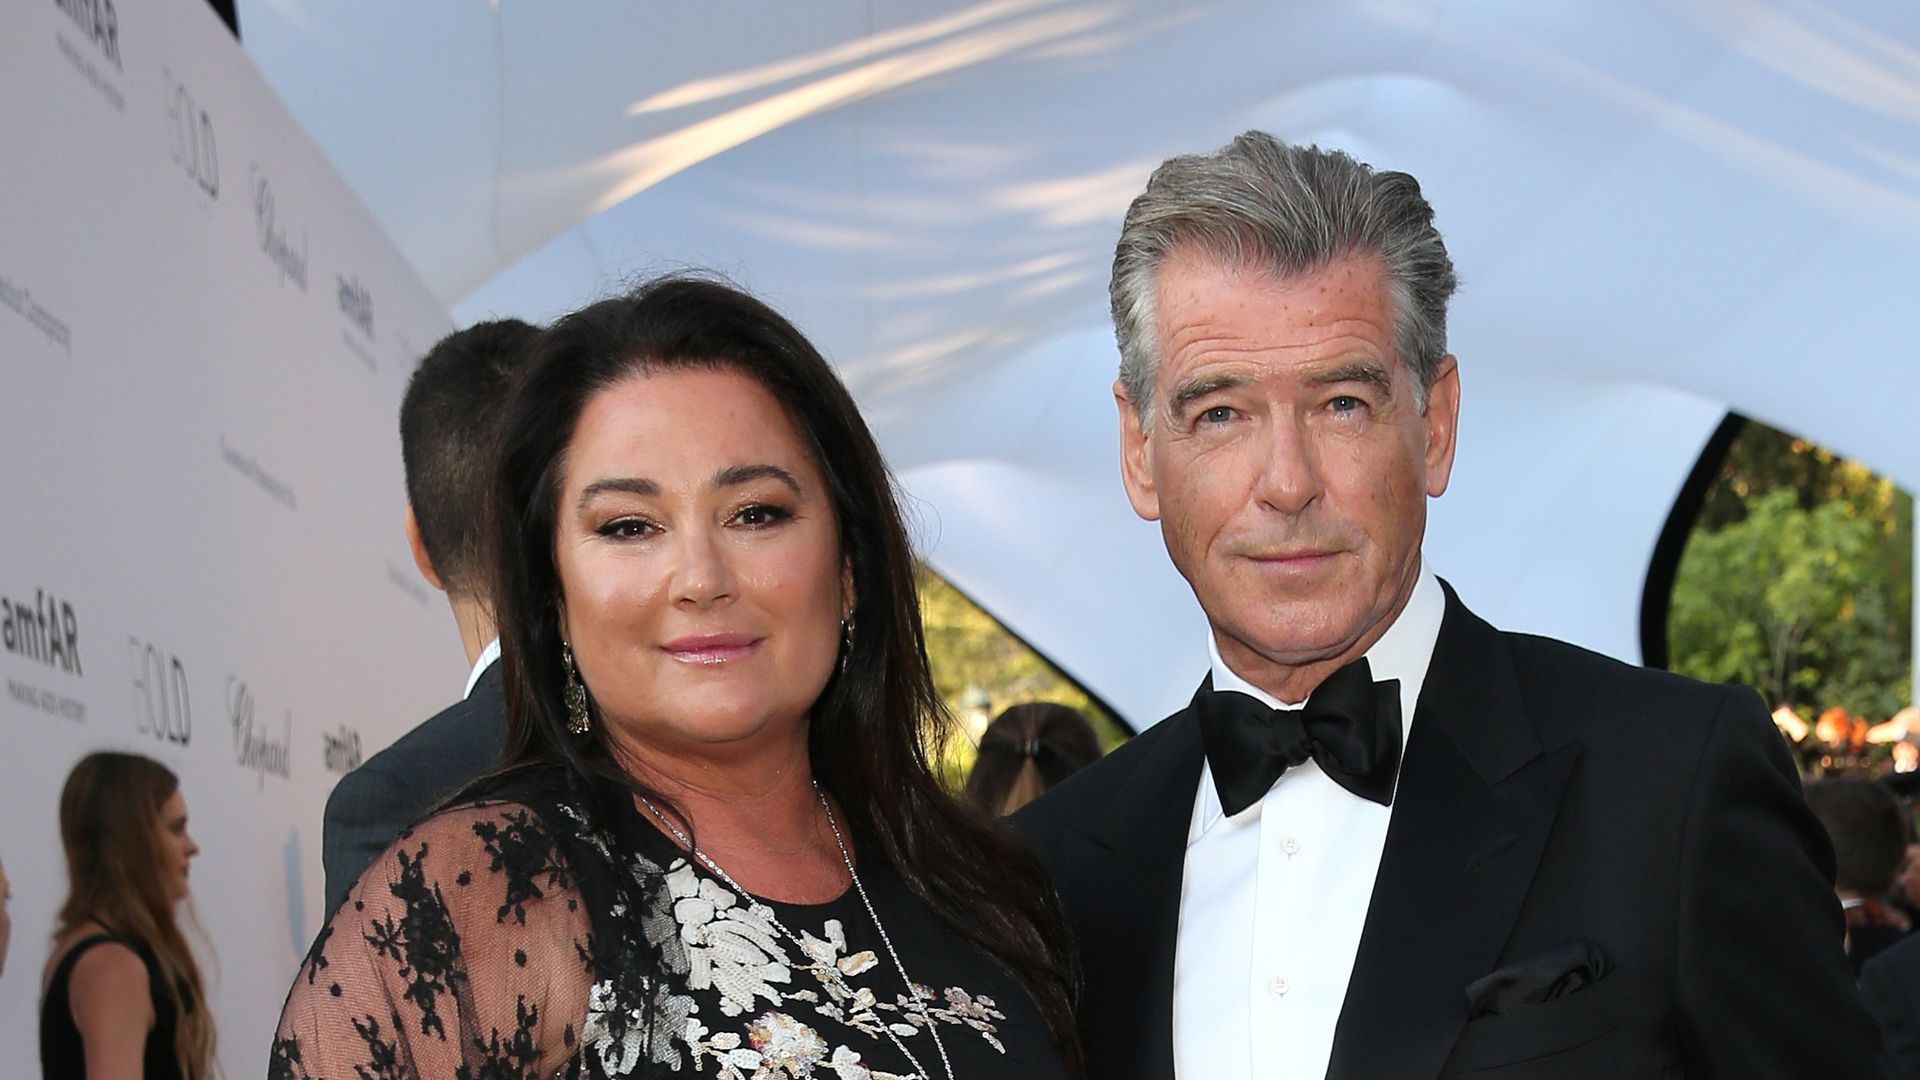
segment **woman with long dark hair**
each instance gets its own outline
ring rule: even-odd
[[[964,797],[984,811],[997,816],[1008,816],[1074,773],[1098,760],[1103,753],[1096,733],[1082,712],[1069,706],[1051,702],[1033,702],[1011,705],[991,722],[981,737],[977,756],[964,787]]]
[[[1071,947],[1043,872],[1007,832],[941,789],[924,749],[947,722],[927,668],[909,550],[890,476],[849,394],[803,335],[764,304],[720,283],[676,275],[566,317],[543,334],[509,408],[498,464],[495,589],[510,719],[502,769],[404,836],[363,875],[303,965],[280,1021],[273,1076],[712,1076],[723,1080],[1076,1077]]]
[[[205,1078],[213,1075],[214,1031],[196,962],[176,919],[176,909],[187,898],[189,863],[199,851],[187,828],[187,812],[176,775],[161,763],[137,754],[98,751],[83,758],[70,773],[60,797],[59,822],[71,882],[42,982],[40,1048],[43,1076],[50,1080],[78,1080],[85,1077]]]

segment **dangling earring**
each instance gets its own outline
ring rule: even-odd
[[[853,649],[854,621],[850,618],[842,621],[842,647],[839,666],[842,674],[847,673]]]
[[[590,731],[591,722],[588,710],[585,687],[578,674],[569,644],[563,641],[562,650],[563,665],[566,671],[567,683],[564,693],[564,700],[568,718],[568,731],[575,736],[585,735]]]

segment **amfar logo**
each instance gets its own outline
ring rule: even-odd
[[[56,5],[71,21],[117,69],[122,67],[119,47],[117,17],[112,0],[55,0]]]
[[[371,294],[357,279],[337,276],[339,309],[370,341],[374,339],[374,320]]]
[[[362,761],[360,734],[354,729],[343,724],[339,726],[337,733],[323,733],[324,755],[325,768],[331,772],[344,774],[358,767]]]
[[[252,168],[252,189],[258,241],[261,251],[279,268],[281,285],[291,280],[303,292],[307,292],[308,236],[303,228],[297,248],[290,240],[286,229],[277,223],[274,197],[268,175],[255,164]]]
[[[190,743],[192,732],[191,702],[184,665],[178,657],[164,653],[151,643],[129,636],[128,640],[132,669],[132,683],[135,694],[135,720],[138,733],[183,747]]]
[[[256,722],[254,696],[246,682],[237,676],[229,676],[227,687],[227,708],[233,735],[234,752],[237,765],[256,773],[257,789],[264,789],[264,777],[270,774],[285,780],[291,777],[291,711],[286,712],[283,731],[278,739]]]
[[[77,619],[72,603],[61,601],[43,589],[36,589],[31,604],[23,598],[0,597],[0,640],[6,651],[45,664],[75,676],[83,675],[77,639]]]

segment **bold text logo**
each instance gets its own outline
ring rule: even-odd
[[[135,721],[137,731],[154,739],[184,747],[190,743],[192,732],[191,702],[186,671],[181,660],[138,638],[129,635],[128,641],[135,701]]]

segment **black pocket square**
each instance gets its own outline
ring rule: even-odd
[[[1527,1006],[1564,997],[1600,981],[1612,970],[1612,964],[1603,950],[1591,941],[1579,940],[1564,943],[1478,978],[1466,988],[1470,1019],[1510,1013]]]

